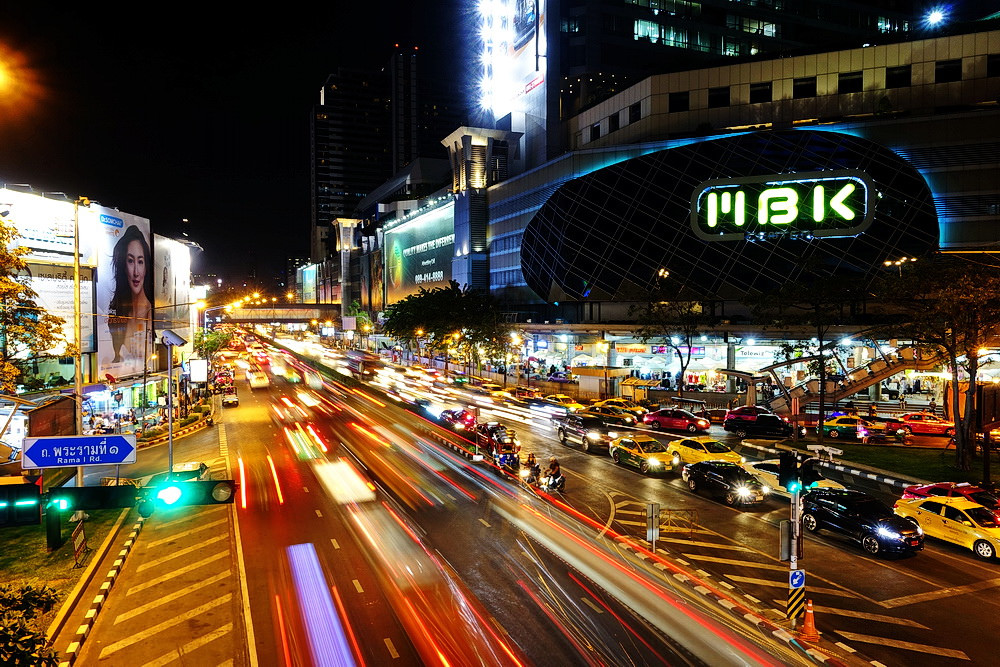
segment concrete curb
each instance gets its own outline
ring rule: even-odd
[[[100,587],[100,592],[94,599],[85,615],[84,621],[76,631],[63,659],[60,663],[60,667],[67,666],[74,664],[93,625],[124,565],[125,560],[133,548],[144,523],[144,519],[139,518],[133,528],[129,536],[125,541],[122,548]]]
[[[204,418],[186,427],[180,428],[173,432],[173,438],[176,439],[199,431],[208,427],[207,419]],[[168,442],[168,436],[164,435],[153,439],[137,442],[137,449],[163,444]]]

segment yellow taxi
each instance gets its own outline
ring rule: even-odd
[[[726,461],[740,464],[745,462],[745,458],[711,436],[702,436],[678,439],[667,443],[667,450],[671,463],[675,470],[679,469],[682,465],[704,461]]]
[[[632,434],[613,439],[609,446],[609,453],[615,463],[635,466],[644,474],[662,472],[665,468],[668,458],[664,445],[654,438],[643,434]]]
[[[961,497],[932,497],[914,500],[898,500],[894,506],[894,512],[898,515],[916,522],[927,535],[971,549],[976,556],[985,560],[994,559],[1000,546],[1000,524],[995,514],[987,508]]]

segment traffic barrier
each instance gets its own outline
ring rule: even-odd
[[[799,636],[802,640],[810,642],[818,642],[820,639],[820,634],[817,629],[815,623],[812,599],[806,601],[805,613],[803,626],[799,632]]]

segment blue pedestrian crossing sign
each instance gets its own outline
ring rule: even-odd
[[[136,463],[136,435],[117,435],[109,434],[88,436],[58,436],[25,438],[22,456],[22,468],[28,469],[123,464]]]
[[[789,576],[789,585],[790,589],[796,589],[803,588],[805,584],[805,571],[800,569],[796,570],[791,570]]]

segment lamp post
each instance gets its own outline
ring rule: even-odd
[[[162,343],[167,347],[168,357],[168,395],[167,399],[168,417],[168,462],[167,481],[170,481],[173,471],[173,354],[173,347],[186,345],[187,341],[172,331],[170,330],[164,330],[162,336]]]
[[[882,263],[887,267],[896,266],[898,270],[898,274],[901,279],[902,275],[902,265],[913,262],[917,262],[917,258],[913,257],[905,257],[895,260],[886,260]]]
[[[82,416],[83,402],[82,361],[81,286],[81,276],[79,220],[79,208],[82,204],[85,208],[90,206],[90,200],[86,197],[77,197],[74,203],[74,308],[74,338],[76,350],[75,359],[74,384],[75,401],[76,405],[75,426],[77,435],[83,435],[83,420]],[[84,486],[83,466],[78,466],[76,473],[76,486],[80,487]]]
[[[609,398],[608,385],[608,354],[610,347],[608,342],[602,340],[597,343],[597,348],[604,356],[603,364],[604,374],[604,382],[601,393],[602,398]]]

